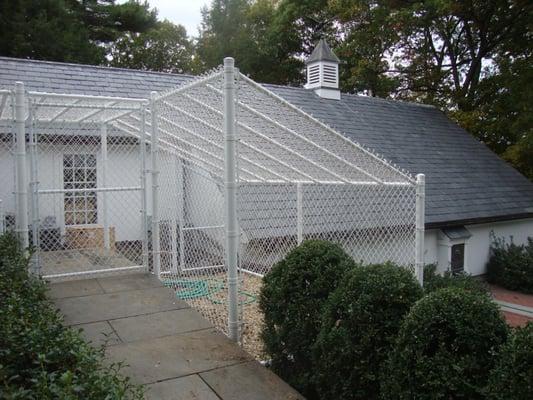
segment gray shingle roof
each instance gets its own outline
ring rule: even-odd
[[[333,127],[351,139],[378,152],[386,159],[413,173],[426,173],[426,221],[429,226],[453,225],[463,223],[502,220],[533,215],[533,184],[435,108],[408,103],[346,94],[342,94],[341,101],[322,99],[309,90],[267,84],[268,88],[298,107]],[[12,88],[16,80],[25,82],[27,89],[49,92],[148,98],[150,91],[163,91],[179,85],[192,78],[190,76],[60,63],[13,59],[0,57],[0,89]]]

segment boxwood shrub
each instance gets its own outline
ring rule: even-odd
[[[94,349],[82,339],[79,332],[62,326],[62,318],[46,298],[46,287],[42,281],[27,274],[28,260],[21,250],[15,237],[9,234],[0,237],[0,398],[11,399],[106,399],[143,398],[143,392],[141,388],[130,383],[129,379],[120,375],[120,364],[103,365],[103,349]]]
[[[533,293],[533,238],[528,238],[528,243],[525,245],[517,245],[512,240],[508,243],[502,238],[493,238],[490,251],[490,257],[487,266],[487,280],[491,283],[497,284],[508,289],[521,291],[525,293]]]
[[[308,398],[312,400],[316,395],[313,386],[313,372],[315,368],[312,363],[312,348],[319,331],[323,305],[332,291],[339,285],[345,272],[354,267],[354,262],[339,245],[319,240],[309,240],[292,250],[284,259],[277,263],[265,277],[259,299],[259,306],[264,315],[264,326],[262,332],[262,337],[267,355],[271,358],[271,366],[274,371]]]
[[[509,338],[508,342],[503,346],[498,363],[491,373],[488,389],[488,399],[493,400],[528,400],[533,399],[533,322],[529,322],[524,328],[517,328]]]
[[[485,282],[470,275],[465,273],[460,273],[454,274],[450,271],[445,271],[442,275],[437,273],[437,264],[429,264],[424,266],[424,282],[423,284],[425,293],[430,293],[436,290],[448,287],[454,287],[461,288],[472,291],[487,294],[489,290]]]
[[[507,326],[503,319],[497,306],[488,295],[459,288],[443,288],[429,294],[415,304],[403,322],[393,351],[388,362],[383,381],[384,399],[483,399],[490,370],[496,364],[498,351],[507,338]]]
[[[422,297],[423,291],[410,271],[392,264],[382,264],[358,267],[348,272],[338,288],[332,294],[325,307],[321,330],[314,349],[317,388],[321,399],[379,399],[380,373],[394,342],[403,317],[417,300]]]

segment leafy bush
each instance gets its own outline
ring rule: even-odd
[[[533,293],[533,238],[528,238],[528,245],[517,245],[511,240],[509,244],[502,238],[494,238],[490,250],[490,258],[487,267],[487,278],[490,283],[494,283],[511,290],[517,290],[526,293]]]
[[[348,272],[339,287],[333,292],[324,309],[324,313],[322,327],[315,346],[315,357],[317,389],[322,399],[379,399],[379,390],[380,372],[393,345],[403,317],[417,300],[422,297],[423,291],[411,272],[392,264],[382,264],[359,267]]]
[[[507,327],[496,304],[492,302],[488,295],[459,288],[444,288],[429,294],[416,303],[403,321],[396,344],[387,365],[387,372],[383,381],[384,399],[484,399],[483,392],[488,380],[489,372],[497,360],[497,353],[507,336]]]
[[[436,264],[429,264],[424,266],[424,289],[426,293],[430,293],[436,290],[449,287],[464,288],[462,289],[483,293],[488,293],[488,287],[483,281],[465,273],[454,274],[450,271],[445,271],[443,275],[438,274],[436,270],[437,268]]]
[[[133,385],[119,373],[120,365],[103,366],[103,349],[96,350],[83,341],[78,331],[63,326],[61,317],[46,299],[46,287],[42,281],[27,274],[28,260],[23,254],[14,236],[6,235],[0,237],[0,397],[8,399],[79,399],[109,399],[142,398],[142,389]]]
[[[488,388],[488,398],[492,400],[529,400],[533,398],[533,322],[529,322],[525,327],[516,329],[502,349],[499,361],[496,366],[492,371]]]
[[[294,249],[265,276],[259,300],[259,305],[265,319],[262,335],[266,353],[270,356],[273,370],[307,397],[311,398],[315,396],[312,384],[312,376],[313,372],[311,348],[319,332],[322,308],[330,293],[339,285],[345,272],[354,266],[354,262],[343,250],[340,246],[325,241],[309,240]]]

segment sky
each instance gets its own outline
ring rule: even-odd
[[[211,0],[148,0],[151,7],[158,9],[158,15],[160,20],[167,19],[174,23],[183,25],[186,29],[189,36],[198,36],[198,30],[201,20],[201,13],[200,11],[202,7],[209,4]]]

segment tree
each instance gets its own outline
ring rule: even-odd
[[[150,10],[149,4],[147,0],[129,0],[121,4],[116,4],[116,0],[68,0],[72,6],[71,8],[76,12],[81,23],[87,27],[91,41],[105,44],[114,41],[124,32],[144,32],[154,26],[157,20],[157,10]]]
[[[245,0],[214,0],[210,7],[202,10],[203,19],[196,49],[202,70],[206,70],[220,65],[224,57],[230,56],[235,58],[236,64],[242,72],[261,82],[285,84],[300,80],[301,76],[302,61],[294,58],[288,50],[286,44],[288,39],[282,35],[275,28],[279,26],[275,20],[276,5],[272,0],[260,0],[253,2]]]
[[[110,66],[165,72],[174,73],[188,73],[192,71],[193,53],[193,47],[187,36],[186,30],[183,26],[174,24],[166,20],[159,23],[153,28],[143,33],[127,33],[118,38],[111,46],[109,52],[111,59]]]
[[[533,80],[533,55],[518,57],[497,57],[494,61],[494,74],[480,82],[476,99],[476,107],[471,111],[456,111],[451,114],[461,125],[489,146],[493,150],[515,166],[518,170],[531,179],[533,179],[533,92],[530,85]]]
[[[156,12],[149,10],[148,3],[131,0],[123,4],[115,4],[115,0],[11,0],[0,2],[0,55],[13,57],[68,62],[78,62],[92,64],[104,63],[105,57],[105,44],[114,40],[124,31],[141,32],[152,26],[156,20]]]
[[[393,15],[394,9],[384,5],[380,6],[375,2],[364,0],[337,0],[330,3],[338,21],[337,25],[343,38],[336,49],[338,55],[344,62],[340,70],[341,78],[341,86],[344,91],[365,93],[371,96],[387,97],[396,90],[399,85],[399,79],[391,73],[390,59],[393,55],[393,49],[399,38]]]
[[[103,51],[89,41],[89,33],[85,26],[80,24],[76,14],[72,13],[64,0],[14,0],[0,2],[0,55],[12,57],[70,62],[97,63],[103,58]]]
[[[206,69],[212,68],[221,64],[224,57],[231,56],[235,58],[239,67],[243,71],[247,69],[248,60],[256,56],[249,34],[246,17],[250,7],[246,0],[214,0],[209,9],[205,8],[202,9],[202,20],[197,47],[197,52]]]
[[[476,96],[481,80],[490,74],[490,69],[485,68],[496,56],[510,47],[518,45],[517,51],[528,43],[528,25],[531,19],[531,7],[529,2],[520,0],[461,1],[457,0],[430,0],[432,1],[402,3],[394,15],[399,24],[400,40],[396,48],[398,55],[396,59],[404,84],[403,91],[406,96],[445,107],[447,109],[455,108],[462,111],[474,110]]]

